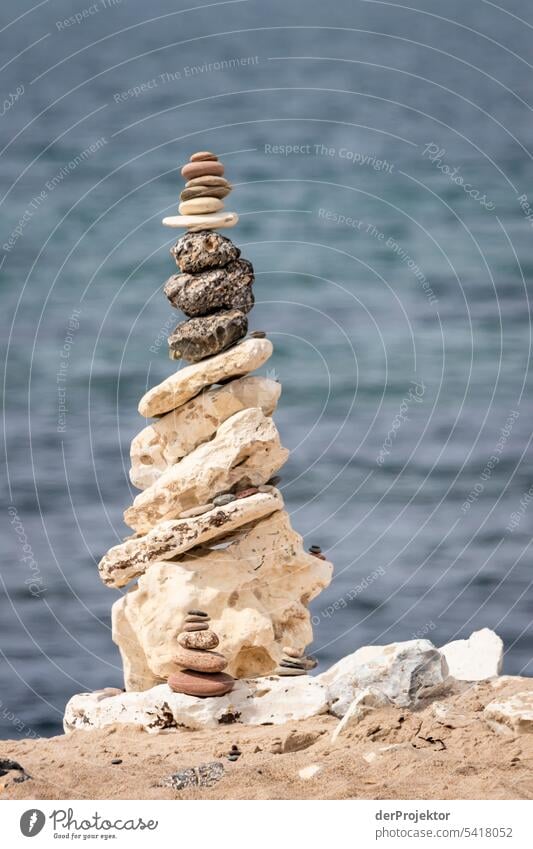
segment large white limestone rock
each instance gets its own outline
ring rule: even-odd
[[[267,339],[250,338],[221,353],[180,369],[160,384],[154,387],[145,394],[139,404],[139,412],[142,416],[151,417],[166,413],[180,406],[195,396],[205,387],[226,381],[231,378],[244,375],[258,368],[268,360],[273,351],[272,343]]]
[[[265,416],[260,408],[252,408],[238,412],[220,425],[214,438],[208,442],[202,444],[160,476],[154,484],[136,497],[132,506],[124,512],[124,521],[137,532],[145,533],[156,524],[165,519],[177,518],[181,512],[212,501],[213,497],[226,492],[237,486],[256,486],[264,483],[287,461],[288,451],[281,446],[278,431],[272,419]]]
[[[502,669],[503,657],[503,641],[494,631],[484,628],[471,634],[469,639],[452,641],[439,649],[446,659],[450,675],[459,680],[472,681],[484,680],[499,675]]]
[[[319,681],[329,688],[331,703],[331,712],[340,717],[344,715],[360,691],[370,687],[380,690],[390,701],[399,706],[408,706],[414,704],[427,691],[442,684],[448,676],[446,660],[429,640],[413,640],[384,646],[366,646],[343,658],[328,670],[317,677]]]
[[[241,680],[236,683],[233,691],[226,696],[203,699],[175,693],[164,683],[143,692],[119,693],[101,691],[76,695],[67,703],[64,720],[64,729],[66,733],[76,730],[93,730],[121,724],[134,725],[152,733],[175,730],[180,728],[195,729],[220,726],[235,722],[253,725],[268,724],[281,724],[325,713],[328,709],[327,694],[323,686],[311,677],[286,678],[268,677],[251,681]]]
[[[286,511],[277,512],[211,547],[202,545],[176,560],[151,563],[138,581],[138,585],[112,605],[113,638],[121,650],[127,690],[145,690],[164,680],[176,667],[173,661],[177,635],[182,630],[187,610],[197,608],[207,611],[212,619],[212,628],[220,638],[219,649],[229,660],[227,672],[239,678],[271,674],[281,659],[283,645],[289,645],[303,650],[313,639],[307,604],[331,581],[332,565],[304,552],[301,536],[292,529]]]
[[[143,573],[151,562],[173,558],[201,544],[227,535],[242,526],[259,520],[283,508],[283,500],[279,491],[273,488],[271,492],[254,494],[245,498],[235,500],[226,505],[214,508],[205,513],[195,517],[160,522],[146,535],[131,538],[109,550],[99,563],[100,577],[106,585],[120,588]]]
[[[276,407],[281,391],[280,383],[269,378],[257,376],[248,376],[231,381],[227,384],[206,390],[184,404],[143,429],[132,441],[130,450],[131,462],[130,478],[133,485],[142,490],[152,485],[168,467],[178,462],[202,443],[212,438],[221,423],[237,412],[246,408],[259,407],[265,415],[271,415]]]
[[[483,712],[483,718],[494,731],[505,734],[533,733],[533,690],[528,690],[488,703]]]

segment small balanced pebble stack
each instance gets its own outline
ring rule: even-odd
[[[306,657],[303,652],[292,647],[285,646],[282,650],[283,655],[275,674],[281,676],[293,676],[306,675],[308,671],[316,667],[318,662],[314,657],[310,656]]]
[[[189,319],[178,325],[168,339],[171,359],[184,359],[194,363],[219,353],[234,344],[246,335],[248,327],[247,314],[255,304],[252,289],[254,278],[252,263],[240,257],[240,250],[228,239],[213,230],[232,227],[239,221],[236,212],[224,212],[223,200],[233,189],[224,176],[224,167],[215,154],[210,152],[196,152],[180,172],[187,182],[180,196],[179,215],[163,218],[163,224],[188,230],[172,251],[182,272],[169,278],[163,289],[172,306],[181,309]]]
[[[178,647],[173,661],[182,669],[168,676],[168,685],[175,692],[198,697],[212,697],[225,695],[233,689],[235,679],[223,672],[227,665],[227,659],[221,654],[212,650],[219,645],[218,636],[209,627],[210,618],[207,612],[196,609],[188,610],[185,622],[184,629],[177,637]]]

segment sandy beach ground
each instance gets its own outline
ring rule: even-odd
[[[219,728],[151,735],[131,727],[74,733],[56,738],[0,742],[0,756],[20,762],[32,779],[17,784],[10,774],[3,779],[2,799],[158,799],[187,798],[224,799],[529,799],[533,797],[533,734],[497,733],[482,718],[482,710],[489,701],[521,691],[533,689],[533,679],[503,678],[468,686],[461,694],[450,695],[423,705],[416,711],[391,708],[376,710],[332,744],[331,734],[340,720],[328,715],[280,726],[223,725]],[[224,764],[224,776],[213,786],[178,791],[157,786],[168,774],[216,760]],[[226,759],[232,745],[237,745],[243,754],[236,762]],[[312,778],[301,778],[301,769],[318,766]]]

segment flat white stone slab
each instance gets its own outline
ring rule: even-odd
[[[184,228],[194,232],[206,229],[215,229],[230,228],[236,225],[239,219],[238,213],[232,212],[222,212],[190,215],[182,215],[165,217],[162,221],[163,225],[174,228]]]
[[[149,733],[174,730],[181,728],[195,729],[223,725],[236,722],[254,725],[269,724],[281,724],[328,712],[327,690],[316,679],[310,677],[284,678],[271,677],[237,681],[234,690],[226,696],[202,699],[175,693],[164,683],[143,692],[128,692],[117,694],[110,690],[76,695],[67,704],[64,720],[64,729],[66,733],[79,729],[84,730],[99,729],[118,724],[139,726]]]

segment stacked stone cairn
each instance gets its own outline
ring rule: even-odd
[[[140,692],[165,683],[176,693],[205,698],[230,693],[236,679],[275,675],[303,675],[316,664],[303,651],[313,639],[308,604],[331,581],[332,565],[321,556],[306,552],[286,513],[276,474],[289,457],[272,419],[282,388],[276,379],[249,374],[269,360],[274,348],[263,331],[248,333],[248,315],[254,303],[252,265],[218,229],[235,226],[237,213],[223,211],[223,199],[232,190],[215,153],[195,153],[181,171],[187,181],[180,198],[179,215],[163,219],[164,225],[186,229],[171,251],[179,270],[163,287],[169,301],[188,316],[169,336],[170,357],[188,362],[144,395],[139,404],[140,415],[151,419],[131,443],[131,482],[141,491],[123,517],[134,534],[109,550],[99,563],[100,578],[110,587],[129,589],[112,607],[113,638],[122,654],[126,690]]]
[[[222,671],[227,667],[227,659],[221,654],[212,650],[219,645],[218,636],[209,627],[210,618],[206,612],[196,609],[188,610],[183,632],[178,635],[177,641],[179,645],[174,660],[183,670],[171,674],[168,679],[168,684],[173,691],[199,697],[209,697],[225,695],[233,689],[234,679]]]
[[[170,356],[174,359],[182,358],[194,362],[218,353],[233,344],[246,335],[248,327],[247,314],[255,304],[252,289],[254,278],[252,263],[240,257],[240,250],[229,240],[215,234],[210,235],[206,228],[231,227],[238,223],[237,213],[223,213],[223,200],[231,191],[232,187],[224,177],[224,168],[215,154],[208,152],[196,152],[181,170],[182,176],[188,180],[180,196],[179,216],[163,219],[168,226],[186,226],[190,233],[178,242],[174,250],[174,255],[183,272],[172,276],[165,285],[164,291],[171,304],[184,312],[188,320],[179,324],[169,338]],[[215,263],[211,264],[214,250],[218,254]]]

